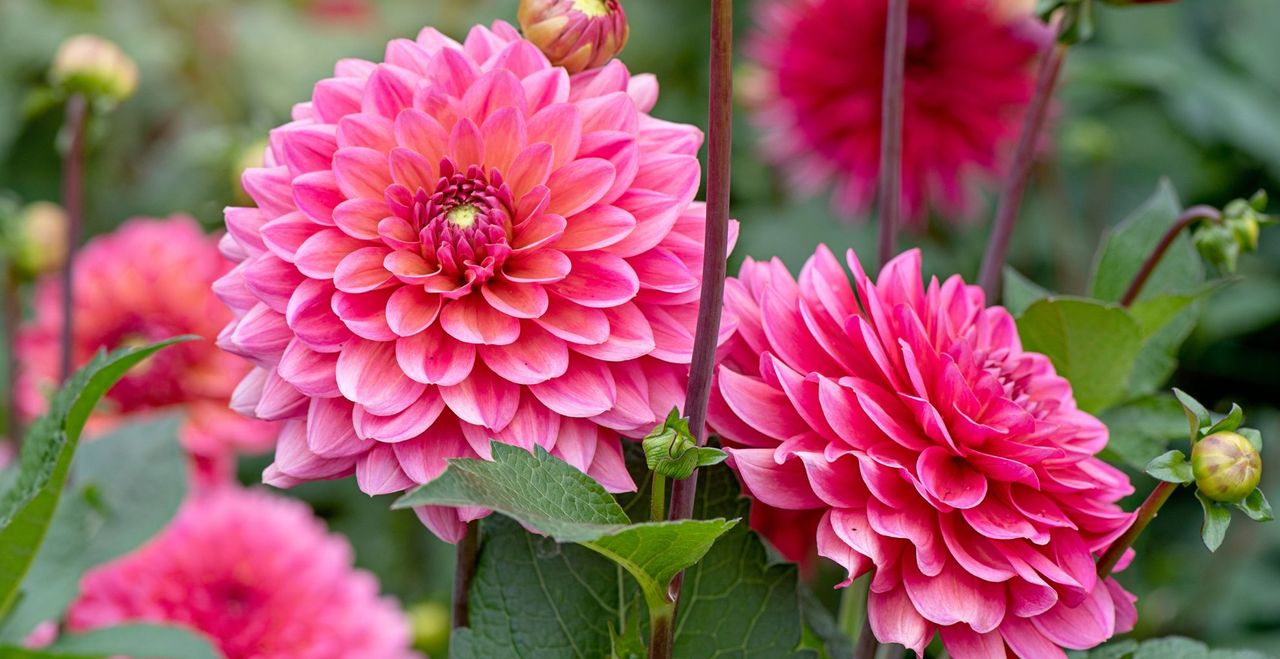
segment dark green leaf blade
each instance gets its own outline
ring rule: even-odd
[[[1146,466],[1145,473],[1161,481],[1178,484],[1189,484],[1195,481],[1191,466],[1183,452],[1178,450],[1172,450],[1154,459]]]
[[[1204,513],[1204,520],[1201,532],[1203,542],[1210,551],[1214,552],[1221,546],[1231,520],[1230,508],[1206,498],[1201,492],[1197,490],[1196,495],[1202,506]]]
[[[1121,401],[1127,395],[1129,378],[1142,344],[1140,327],[1124,310],[1116,306],[1078,298],[1047,298],[1031,305],[1017,322],[1020,336],[1026,349],[1044,354],[1049,357],[1058,373],[1070,381],[1078,404],[1085,411],[1097,413]]]
[[[1235,504],[1235,506],[1256,522],[1266,522],[1274,520],[1274,513],[1264,494],[1260,488],[1255,488],[1244,500]]]

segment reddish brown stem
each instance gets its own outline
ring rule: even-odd
[[[1000,195],[993,225],[980,270],[979,282],[990,302],[995,302],[1000,292],[1001,277],[1012,235],[1034,162],[1037,148],[1052,97],[1056,88],[1067,47],[1057,40],[1062,28],[1062,16],[1057,14],[1052,24],[1053,37],[1046,45],[1042,53],[1036,89],[1025,114],[1021,133],[1015,149],[1013,161]]]
[[[892,258],[896,250],[896,232],[900,223],[902,176],[902,134],[903,128],[905,61],[909,0],[890,0],[886,23],[882,99],[882,121],[878,202],[879,227],[878,258],[881,268]]]
[[[74,265],[82,228],[82,213],[83,193],[82,176],[84,131],[88,108],[86,98],[79,94],[73,94],[68,98],[64,128],[67,141],[63,161],[61,188],[62,200],[67,219],[67,248],[65,265],[62,273],[61,284],[63,325],[62,329],[60,373],[62,381],[68,378],[73,368],[74,288]]]
[[[1138,510],[1134,521],[1127,531],[1114,542],[1099,559],[1097,565],[1097,573],[1100,578],[1104,578],[1108,576],[1125,552],[1155,517],[1176,488],[1176,484],[1160,481]]]
[[[1198,205],[1185,210],[1174,225],[1168,229],[1152,252],[1144,262],[1127,289],[1120,302],[1121,306],[1128,307],[1137,299],[1147,281],[1177,237],[1190,225],[1201,220],[1220,221],[1221,215],[1217,209],[1203,205]]]
[[[469,592],[475,573],[478,550],[478,521],[467,522],[467,529],[463,538],[457,545],[456,550],[455,574],[453,582],[452,607],[452,628],[469,627]]]

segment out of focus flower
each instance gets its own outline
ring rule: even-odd
[[[375,577],[352,568],[352,550],[343,537],[331,535],[302,502],[232,486],[188,500],[175,518],[161,534],[136,551],[90,571],[81,581],[81,593],[68,611],[68,627],[75,632],[133,622],[170,623],[189,627],[208,636],[228,659],[363,658],[392,659],[409,656],[410,625],[393,601],[380,597]]]
[[[1225,503],[1234,503],[1242,500],[1256,488],[1260,480],[1262,466],[1260,453],[1247,438],[1235,432],[1221,431],[1207,436],[1194,443],[1191,453],[1191,465],[1198,490],[1212,500]]]
[[[133,369],[109,391],[91,422],[91,431],[101,431],[124,416],[182,409],[188,414],[181,438],[184,446],[204,466],[223,467],[235,451],[259,452],[271,446],[276,430],[272,424],[249,420],[227,408],[236,385],[249,369],[241,361],[219,350],[212,339],[232,316],[209,290],[214,281],[231,267],[218,251],[216,240],[204,234],[196,221],[183,215],[165,219],[131,219],[114,232],[91,240],[78,254],[75,271],[73,363],[85,364],[98,350],[140,345],[191,333],[206,338],[169,347]],[[19,406],[29,418],[43,412],[58,381],[62,319],[60,283],[52,274],[38,282],[35,298],[35,317],[18,331]]]
[[[849,217],[866,211],[872,202],[879,174],[880,123],[887,0],[765,0],[758,7],[758,27],[748,43],[748,53],[765,73],[763,103],[753,115],[763,132],[763,149],[798,193],[813,195],[834,181],[836,210]],[[1019,132],[1021,115],[1035,88],[1031,64],[1042,43],[1051,37],[1046,27],[1025,11],[1013,15],[1002,0],[912,0],[909,7],[904,96],[903,173],[903,207],[919,225],[930,205],[951,213],[963,213],[969,204],[972,175],[998,173],[1007,145]]]
[[[784,549],[811,548],[845,568],[850,579],[871,571],[869,615],[876,637],[922,652],[937,631],[951,655],[957,658],[1003,656],[1005,644],[1019,657],[1063,657],[1060,647],[1087,649],[1133,626],[1133,598],[1113,580],[1097,578],[1094,559],[1128,528],[1132,518],[1115,503],[1133,490],[1126,475],[1094,457],[1107,443],[1107,427],[1075,406],[1070,386],[1043,355],[1022,351],[1013,318],[1001,307],[985,307],[982,291],[957,277],[923,284],[916,250],[892,260],[873,283],[850,251],[855,287],[831,252],[821,247],[795,280],[780,262],[746,262],[738,279],[730,280],[725,304],[740,320],[718,375],[710,413],[711,424],[728,445],[730,463],[753,499],[753,524]]]
[[[214,287],[237,317],[220,335],[220,345],[256,364],[236,396],[235,407],[265,419],[287,419],[265,481],[278,486],[354,474],[369,495],[401,491],[439,476],[448,458],[488,456],[491,438],[526,448],[540,445],[616,492],[635,487],[624,466],[618,434],[640,438],[683,398],[699,295],[705,208],[692,201],[699,186],[699,130],[649,117],[658,93],[652,76],[631,76],[620,61],[571,77],[504,22],[491,29],[476,27],[461,45],[428,28],[415,40],[392,41],[383,64],[345,59],[337,65],[337,77],[319,82],[310,102],[296,106],[293,122],[273,131],[265,168],[248,169],[242,180],[258,207],[228,209],[226,254],[241,263]],[[455,541],[465,532],[464,522],[488,511],[426,507],[418,515],[441,537]]]
[[[603,66],[616,56],[626,45],[629,35],[629,23],[619,0],[521,0],[518,12],[518,22],[526,38],[540,48],[553,65],[561,66],[574,73]]]
[[[138,71],[135,63],[112,42],[94,35],[83,34],[69,37],[61,44],[55,56],[50,73],[51,83],[57,88],[69,93],[79,93],[111,103],[121,102],[133,94],[138,82]]]
[[[20,277],[31,278],[59,270],[65,262],[67,250],[67,216],[59,205],[49,202],[41,201],[29,204],[20,211],[16,219],[12,241],[13,263]]]

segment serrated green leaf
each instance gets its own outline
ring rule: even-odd
[[[1136,322],[1120,307],[1079,298],[1047,298],[1031,305],[1016,323],[1025,349],[1048,355],[1059,375],[1071,382],[1078,406],[1085,411],[1097,413],[1121,401],[1128,393],[1128,381],[1141,346],[1141,332]]]
[[[1109,439],[1101,457],[1109,461],[1121,463],[1140,471],[1145,469],[1151,459],[1167,449],[1170,441],[1186,437],[1187,425],[1181,405],[1170,394],[1144,397],[1106,410],[1099,417],[1109,429]]]
[[[1261,488],[1256,488],[1244,499],[1234,505],[1243,512],[1251,519],[1257,522],[1265,522],[1274,520],[1274,513]]]
[[[1193,441],[1199,438],[1199,430],[1211,424],[1211,418],[1207,409],[1193,397],[1174,387],[1173,394],[1182,406],[1189,425],[1189,438]]]
[[[1257,429],[1246,427],[1237,428],[1236,432],[1248,440],[1255,450],[1262,451],[1262,435]]]
[[[1146,466],[1145,473],[1159,480],[1177,484],[1189,484],[1195,481],[1191,466],[1182,451],[1173,450],[1155,458]]]
[[[28,430],[21,455],[21,472],[16,482],[0,500],[0,618],[8,613],[16,598],[19,586],[31,565],[52,521],[85,422],[102,395],[132,367],[166,346],[195,337],[180,337],[149,346],[120,350],[108,355],[101,353],[73,375],[53,399],[48,413],[36,421]]]
[[[37,650],[14,647],[0,647],[0,656],[13,659],[104,659],[117,656],[144,657],[162,657],[178,659],[216,659],[222,656],[206,638],[190,630],[173,626],[146,624],[127,624],[76,634],[63,635],[48,647]]]
[[[1037,301],[1051,296],[1051,292],[1035,283],[1010,266],[1006,266],[1004,271],[1002,303],[1006,310],[1016,318],[1022,314],[1030,305]]]
[[[1202,506],[1204,513],[1204,520],[1201,531],[1202,539],[1206,547],[1213,553],[1222,543],[1231,520],[1230,508],[1209,499],[1197,490],[1196,495]]]
[[[1204,431],[1203,435],[1206,436],[1219,432],[1228,431],[1234,432],[1240,425],[1243,421],[1244,415],[1243,409],[1237,404],[1233,403],[1231,409],[1227,415]]]

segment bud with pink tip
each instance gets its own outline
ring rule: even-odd
[[[136,64],[115,43],[94,35],[80,34],[69,38],[61,44],[55,56],[50,75],[52,85],[69,93],[78,93],[109,103],[117,103],[129,97],[137,87],[138,73]]]
[[[624,48],[629,36],[629,26],[619,0],[521,0],[518,12],[518,21],[526,38],[538,46],[554,65],[561,66],[574,73],[603,66]]]

